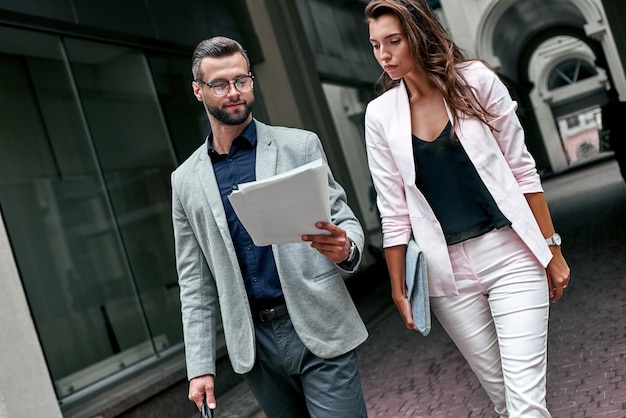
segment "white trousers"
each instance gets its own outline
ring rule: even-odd
[[[550,417],[545,401],[546,391],[547,334],[549,306],[548,288],[545,270],[513,230],[508,227],[448,247],[459,294],[458,296],[434,297],[430,300],[432,311],[467,361],[495,406],[496,413],[504,417]]]

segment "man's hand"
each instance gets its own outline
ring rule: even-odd
[[[350,252],[351,242],[347,235],[345,230],[331,223],[325,222],[319,222],[315,224],[317,228],[330,232],[330,235],[326,234],[303,235],[301,240],[309,242],[311,246],[330,259],[333,263],[337,264],[345,261],[348,259]]]
[[[209,409],[216,409],[216,403],[214,393],[214,375],[204,375],[191,379],[189,387],[189,393],[188,398],[197,405],[198,409],[202,410],[202,401],[206,398]]]

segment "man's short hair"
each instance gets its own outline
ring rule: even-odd
[[[193,53],[192,58],[192,72],[194,80],[198,80],[202,79],[201,64],[203,58],[208,57],[223,57],[232,55],[240,52],[247,62],[248,71],[250,71],[250,62],[246,52],[238,42],[230,38],[221,36],[217,36],[202,41],[198,44]]]

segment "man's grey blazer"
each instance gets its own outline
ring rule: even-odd
[[[255,361],[255,341],[254,326],[244,284],[210,158],[205,143],[172,173],[172,209],[188,378],[215,373],[216,331],[220,315],[227,348],[234,371],[241,374],[250,371]],[[336,357],[356,348],[367,338],[367,331],[353,302],[337,266],[307,243],[273,245],[272,248],[287,308],[297,334],[311,352],[322,358]],[[297,129],[265,125],[255,120],[257,132],[256,179],[260,180],[302,165],[320,158],[326,159],[318,136],[314,133]],[[344,229],[362,254],[364,239],[362,227],[347,204],[345,193],[328,169],[331,221]]]

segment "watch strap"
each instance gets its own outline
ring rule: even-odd
[[[354,259],[356,255],[356,245],[354,241],[350,240],[351,245],[350,248],[348,259],[345,261],[349,262],[352,262]]]
[[[559,234],[555,232],[554,234],[549,237],[545,239],[548,246],[560,246],[561,244],[561,238]]]

